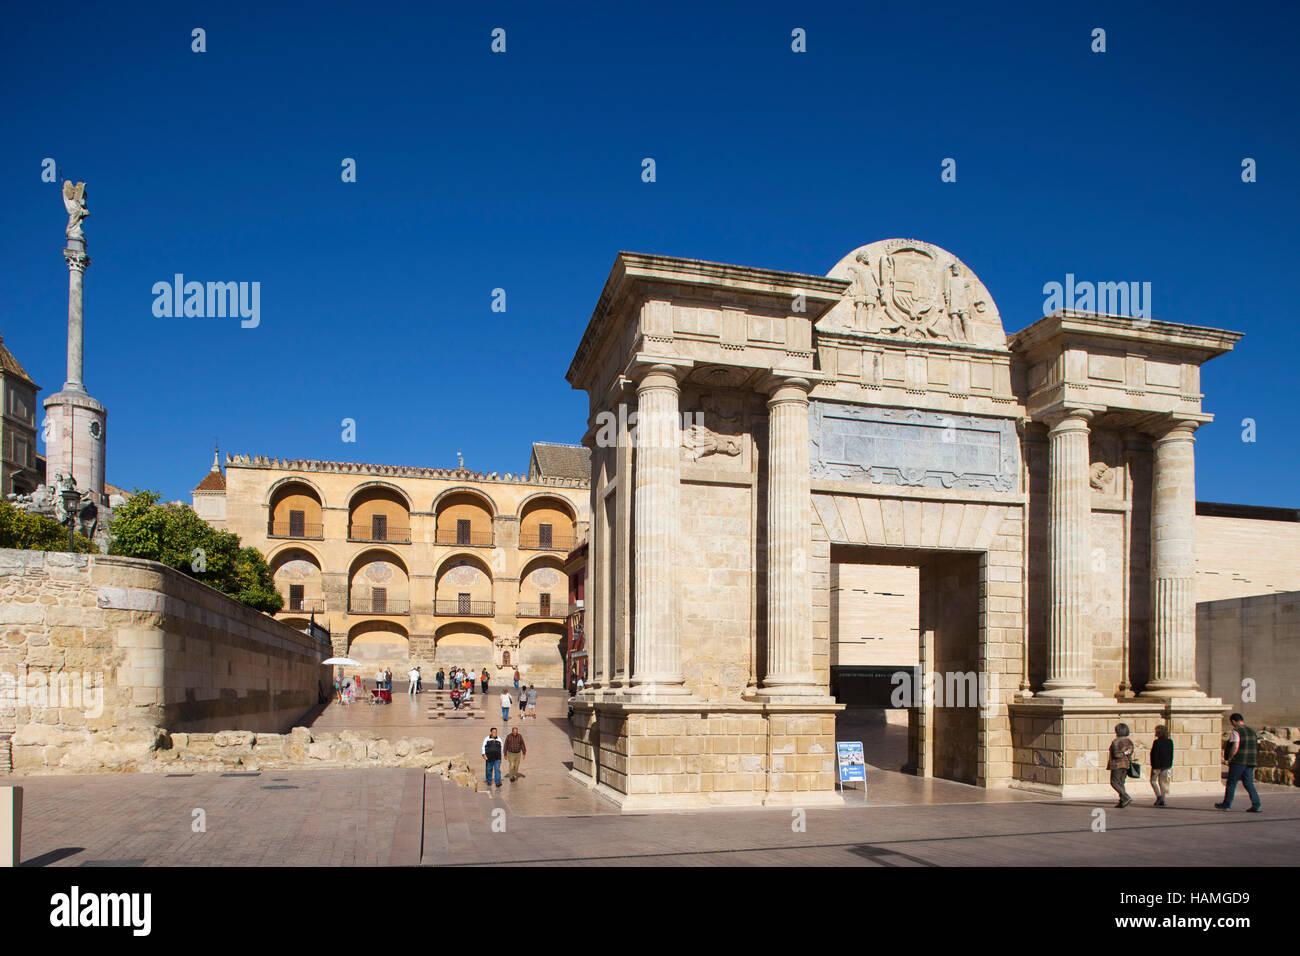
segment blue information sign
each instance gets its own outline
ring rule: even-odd
[[[840,782],[866,781],[863,746],[861,742],[837,742],[837,758]]]

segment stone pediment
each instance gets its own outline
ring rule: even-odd
[[[851,282],[839,303],[830,309],[817,324],[818,331],[858,333],[865,338],[893,341],[910,345],[935,344],[1006,350],[1006,337],[997,308],[985,285],[956,256],[932,244],[910,239],[886,239],[854,249],[834,266],[827,276]]]

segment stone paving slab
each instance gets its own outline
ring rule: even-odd
[[[1047,800],[808,809],[798,830],[790,808],[642,815],[602,813],[565,816],[514,812],[504,798],[455,786],[416,769],[269,772],[255,775],[196,774],[184,777],[136,774],[27,778],[19,782],[25,789],[23,865],[381,866],[400,865],[766,865],[937,866],[997,865],[1186,866],[1292,865],[1300,854],[1300,790],[1261,785],[1265,814],[1216,811],[1206,796],[1173,797],[1165,810],[1136,804],[1121,812],[1105,805],[1107,833],[1092,832],[1094,803]],[[192,832],[195,808],[206,811],[206,832]]]
[[[366,866],[419,863],[425,771],[408,769],[370,769],[351,771],[278,771],[236,776],[208,773],[178,776],[139,774],[6,778],[6,783],[24,787],[23,865],[79,866],[98,861],[117,862],[140,860],[147,866],[201,865],[206,866]],[[195,832],[196,810],[201,810],[206,832]]]
[[[531,817],[506,814],[506,832],[494,831],[489,813],[493,801],[480,794],[467,796],[484,812],[468,824],[470,845],[460,845],[445,857],[426,851],[425,864],[474,865],[584,865],[1015,866],[1222,866],[1226,865],[1291,866],[1300,855],[1300,792],[1282,787],[1260,787],[1267,811],[1259,815],[1244,813],[1244,805],[1229,813],[1216,810],[1204,795],[1174,799],[1167,808],[1131,806],[1122,812],[1105,803],[1107,832],[1092,830],[1097,803],[1048,801],[1004,803],[969,803],[807,810],[803,830],[796,830],[791,809],[716,811],[637,816]]]

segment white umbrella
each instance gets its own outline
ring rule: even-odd
[[[345,657],[333,657],[321,662],[322,666],[326,665],[345,666],[354,666],[358,667],[363,666],[361,662]]]

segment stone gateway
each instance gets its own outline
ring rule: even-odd
[[[834,765],[836,701],[830,691],[833,568],[902,565],[919,569],[919,670],[939,687],[971,686],[971,695],[915,695],[908,710],[910,762],[917,772],[989,787],[1023,787],[1066,796],[1108,793],[1104,751],[1114,724],[1124,720],[1139,737],[1166,723],[1176,744],[1175,784],[1182,793],[1218,785],[1218,726],[1225,707],[1195,685],[1194,431],[1213,417],[1201,411],[1200,365],[1231,350],[1239,333],[1144,319],[1060,310],[1007,337],[990,292],[960,259],[924,241],[893,239],[853,249],[824,277],[651,255],[619,254],[566,377],[590,399],[591,519],[587,614],[590,679],[575,703],[574,774],[631,809],[837,802]]]

